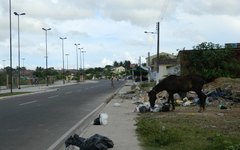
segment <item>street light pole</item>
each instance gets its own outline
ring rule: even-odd
[[[21,72],[20,61],[20,29],[19,20],[19,16],[24,15],[26,15],[26,13],[20,13],[20,14],[16,12],[14,12],[14,16],[15,14],[18,18],[18,89],[21,89],[20,84],[21,86],[20,81]]]
[[[84,53],[86,53],[86,51],[81,51],[83,54],[83,70],[82,68],[83,72],[83,81],[84,79],[84,72],[85,74],[84,69]]]
[[[3,69],[5,69],[5,61],[7,60],[2,60],[3,64]]]
[[[48,70],[47,72],[48,68],[48,62],[47,49],[47,31],[52,29],[50,28],[41,28],[45,31],[45,35],[46,49],[46,86],[48,86]]]
[[[158,21],[156,26],[157,32],[149,32],[145,31],[144,33],[157,34],[157,71],[159,74],[159,51],[160,43],[159,45],[160,41],[159,43],[160,39],[159,33],[160,29],[160,26],[159,28],[160,23]]]
[[[67,58],[67,71],[68,69],[68,58],[69,54],[65,54]]]
[[[67,39],[67,37],[62,38],[64,37],[60,37],[60,38],[62,41],[62,54],[63,68],[63,84],[65,84],[65,78],[64,73],[65,75],[64,66],[64,39]]]
[[[76,46],[76,58],[77,68],[77,72],[78,70],[78,45],[81,45],[78,43],[79,44],[75,43],[74,45]]]
[[[22,66],[24,67],[24,64],[25,58],[22,58],[22,63],[23,61],[22,65],[23,64]]]
[[[80,62],[80,72],[82,68],[82,64],[81,60],[82,62],[81,57],[81,50],[84,48],[78,48],[80,52],[80,58],[79,56],[80,60],[79,58]]]
[[[160,24],[161,23],[157,22],[157,27],[156,25],[157,31],[157,71],[159,75],[159,58],[160,60],[159,55],[159,48],[160,46],[159,42],[160,38],[159,33],[160,27],[159,26]]]
[[[9,0],[9,22],[10,36],[10,93],[12,94],[13,83],[12,82],[12,29],[11,16],[12,12],[11,14],[11,0]]]

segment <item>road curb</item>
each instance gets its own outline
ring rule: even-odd
[[[120,87],[111,95],[107,98],[105,102],[100,105],[87,115],[76,124],[64,134],[54,143],[46,150],[62,150],[61,148],[65,147],[64,143],[66,140],[68,138],[75,133],[80,133],[84,131],[91,123],[96,117],[103,109],[116,95],[120,90],[123,87]]]
[[[105,107],[106,103],[103,103],[100,105],[90,113],[87,115],[76,124],[64,134],[54,143],[46,150],[57,150],[64,146],[64,142],[68,137],[77,132],[82,131],[90,124],[90,120],[92,120],[92,118],[96,116],[100,111],[101,110]]]

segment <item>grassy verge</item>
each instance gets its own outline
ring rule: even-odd
[[[31,92],[14,92],[12,93],[0,93],[0,97],[5,97],[10,96],[19,95],[29,93]]]
[[[141,114],[137,119],[137,128],[136,130],[140,141],[144,150],[171,150],[175,149],[182,150],[223,150],[240,150],[240,125],[239,107],[234,109],[222,112],[215,108],[211,109],[205,113],[197,113],[190,108],[182,108],[178,107],[176,112],[169,112],[151,113]]]

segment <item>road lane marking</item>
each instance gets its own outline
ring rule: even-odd
[[[73,92],[71,91],[67,92],[64,94],[71,94]]]
[[[21,106],[33,103],[38,102],[36,101],[29,101],[29,102],[18,104]]]
[[[56,95],[48,97],[48,99],[51,99],[59,96],[60,95]]]

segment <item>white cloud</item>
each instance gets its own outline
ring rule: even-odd
[[[21,16],[20,20],[21,34],[21,57],[25,58],[25,65],[30,68],[38,66],[45,67],[45,34],[41,27],[50,27],[53,29],[48,32],[48,45],[49,65],[61,69],[62,55],[61,51],[62,47],[60,37],[68,37],[65,41],[65,52],[70,54],[69,59],[69,66],[76,68],[76,53],[74,43],[80,43],[83,48],[87,51],[85,62],[86,66],[97,66],[112,65],[113,61],[120,61],[129,60],[135,63],[140,56],[147,56],[147,51],[154,55],[156,52],[156,35],[145,34],[144,31],[156,31],[156,22],[161,19],[160,30],[160,51],[172,53],[176,53],[176,49],[181,49],[184,47],[189,50],[193,46],[205,41],[213,42],[221,44],[228,42],[238,42],[240,34],[240,13],[238,9],[240,1],[236,0],[210,0],[206,1],[192,0],[130,0],[72,0],[68,1],[64,0],[43,0],[39,1],[33,0],[22,0],[20,1],[12,1],[12,11],[21,12],[25,12],[26,16]],[[0,64],[2,65],[1,60],[9,60],[9,17],[8,2],[2,0],[0,3]],[[14,67],[17,63],[17,17],[12,14],[13,60]]]

